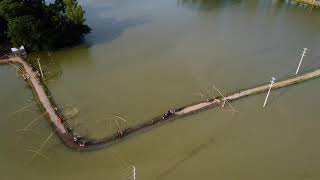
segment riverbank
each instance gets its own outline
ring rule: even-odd
[[[22,67],[21,75],[28,83],[30,85],[39,104],[43,109],[55,132],[67,147],[79,151],[92,150],[110,145],[123,139],[126,137],[163,123],[194,114],[195,113],[222,105],[226,101],[232,101],[267,91],[269,87],[269,84],[264,85],[233,93],[231,93],[225,97],[213,97],[202,102],[196,103],[175,109],[172,109],[165,113],[150,120],[144,122],[135,126],[124,129],[118,129],[118,131],[112,135],[99,139],[92,139],[88,137],[82,137],[75,134],[67,125],[62,115],[58,110],[53,102],[53,100],[49,98],[49,93],[46,87],[42,82],[38,72],[34,70],[34,68],[23,59],[19,57],[12,57],[0,60],[0,64],[17,64]],[[300,75],[275,83],[273,89],[281,88],[296,84],[319,77],[320,75],[320,69]]]

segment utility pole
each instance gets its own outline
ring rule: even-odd
[[[136,180],[136,167],[134,166],[132,166],[133,170],[133,175],[132,180]]]
[[[40,60],[39,62],[40,58],[37,58],[38,63],[41,75],[41,76],[43,80],[43,74],[40,62]]]
[[[296,72],[296,76],[298,74],[300,67],[302,63],[303,59],[306,55],[305,55],[308,49],[306,48],[304,48],[302,54],[301,53],[301,58],[297,69]]]
[[[267,101],[271,91],[272,87],[275,82],[276,78],[272,77],[272,80],[270,82],[270,86],[266,97],[263,105],[263,108],[265,108]]]

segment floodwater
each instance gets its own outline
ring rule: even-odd
[[[48,87],[58,107],[67,113],[80,111],[68,121],[78,133],[93,137],[99,137],[112,133],[119,126],[123,128],[149,119],[169,109],[201,100],[200,92],[205,96],[218,95],[212,88],[213,84],[226,93],[268,82],[274,76],[279,79],[294,75],[302,49],[306,47],[310,50],[304,60],[300,71],[311,70],[320,66],[319,11],[315,9],[311,12],[305,7],[297,6],[282,0],[108,0],[81,0],[86,12],[87,22],[93,29],[92,33],[86,37],[86,44],[75,48],[29,55],[29,60],[34,64],[36,58],[40,57]],[[320,130],[319,112],[320,100],[319,93],[320,79],[272,92],[267,108],[261,108],[265,95],[252,96],[231,104],[239,111],[235,114],[225,109],[214,109],[153,128],[151,131],[140,133],[110,147],[96,151],[80,153],[67,149],[55,135],[50,138],[52,129],[35,102],[32,92],[23,80],[17,77],[15,68],[8,65],[0,67],[0,143],[0,178],[4,180],[32,179],[37,180],[77,179],[112,180],[131,179],[133,164],[137,169],[137,180],[178,180],[193,179],[246,180],[250,179],[269,180],[315,180],[320,178]],[[110,119],[114,114],[123,117],[127,121]],[[44,144],[39,154],[33,158],[34,153]]]

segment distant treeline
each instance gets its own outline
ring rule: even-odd
[[[24,45],[27,49],[31,51],[52,50],[68,46],[72,46],[81,42],[85,34],[89,33],[91,29],[85,24],[84,11],[76,0],[56,0],[52,3],[46,4],[44,0],[0,0],[0,41],[5,42],[5,40],[9,40],[13,46],[17,46]]]

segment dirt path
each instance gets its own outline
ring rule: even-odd
[[[317,69],[317,70],[300,75],[278,82],[273,85],[273,89],[277,89],[289,86],[295,84],[299,83],[312,79],[316,78],[320,76],[320,69]],[[265,85],[250,89],[242,91],[238,93],[235,93],[227,97],[224,99],[232,101],[237,99],[242,98],[247,96],[256,94],[264,92],[268,90],[269,88],[269,84],[268,84],[266,85]]]
[[[9,59],[0,59],[0,64],[17,64],[21,66],[23,70],[22,76],[27,80],[33,91],[40,105],[44,110],[56,133],[68,148],[81,151],[86,150],[90,150],[104,147],[113,143],[117,142],[125,137],[157,125],[158,124],[184,117],[207,109],[219,106],[226,100],[233,101],[244,97],[253,95],[267,91],[269,87],[269,84],[263,85],[227,95],[226,97],[214,97],[206,101],[193,104],[169,111],[148,121],[144,121],[144,122],[135,126],[120,130],[112,135],[99,139],[93,139],[86,137],[79,137],[75,136],[71,129],[67,128],[62,117],[63,117],[57,110],[45,91],[45,85],[41,83],[41,80],[38,72],[34,71],[32,66],[28,64],[25,60],[19,57],[13,57]],[[319,77],[320,77],[320,69],[293,77],[286,80],[280,81],[274,84],[273,89],[276,89],[285,87]]]
[[[11,64],[12,63],[19,64],[22,66],[25,73],[24,75],[27,80],[31,83],[36,96],[38,97],[38,99],[45,110],[47,115],[49,116],[49,120],[55,125],[57,131],[61,133],[67,133],[67,132],[65,128],[61,122],[61,120],[59,116],[55,111],[54,107],[51,103],[42,85],[37,72],[32,70],[34,69],[33,68],[25,62],[25,61],[18,57],[14,57],[10,59]]]

